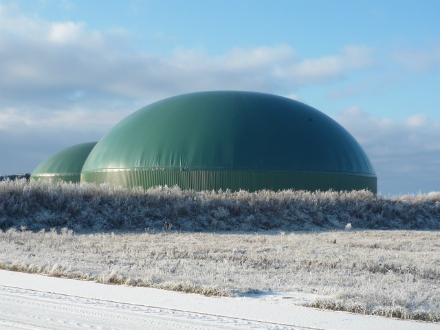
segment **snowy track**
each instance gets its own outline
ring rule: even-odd
[[[362,330],[366,329],[385,330],[440,330],[440,324],[396,320],[380,317],[358,315],[347,313],[317,310],[296,305],[296,296],[286,293],[271,293],[249,297],[233,298],[211,298],[198,295],[152,289],[100,284],[96,283],[11,272],[0,270],[0,329],[73,329],[190,329],[262,329],[325,330],[333,329],[344,330]]]
[[[124,304],[94,299],[87,299],[71,296],[33,291],[0,286],[0,329],[75,329],[83,328],[108,329],[221,329],[305,329],[296,327],[295,328],[262,322],[254,322],[231,318],[191,313],[161,308],[154,308],[128,304]]]

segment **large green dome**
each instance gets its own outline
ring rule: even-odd
[[[68,182],[79,182],[82,168],[87,157],[97,142],[90,142],[76,145],[66,148],[58,152],[47,158],[41,163],[37,167],[32,173],[30,178],[35,180],[42,179],[62,180]]]
[[[368,189],[376,193],[377,181],[374,169],[360,145],[345,129],[328,116],[300,102],[274,95],[250,92],[225,91],[195,93],[176,96],[153,103],[133,113],[116,125],[99,141],[86,160],[81,175],[81,181],[101,183],[108,182],[130,187],[137,186],[149,187],[157,185],[178,185],[183,189],[194,189],[198,190],[213,189],[249,190],[272,189],[339,190]]]

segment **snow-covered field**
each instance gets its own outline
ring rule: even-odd
[[[4,271],[0,271],[0,329],[18,329],[118,329],[257,329],[328,330],[332,329],[345,330],[432,330],[440,328],[439,324],[411,321],[407,321],[339,312],[317,310],[296,305],[296,294],[271,292],[264,295],[252,295],[237,298],[215,297],[205,297],[200,295],[180,293],[148,288],[107,285],[96,283]]]
[[[75,235],[67,230],[35,233],[28,231],[9,230],[0,234],[0,268],[109,283],[148,287],[221,296],[241,296],[251,293],[265,293],[275,291],[312,295],[313,299],[298,302],[316,307],[436,322],[440,321],[440,232],[402,231],[338,231],[318,233],[268,233],[264,234],[196,233],[90,234]]]

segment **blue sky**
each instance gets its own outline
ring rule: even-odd
[[[0,169],[4,173],[30,172],[46,157],[58,150],[73,144],[99,139],[105,132],[126,115],[149,103],[172,95],[201,90],[230,89],[261,91],[291,97],[310,105],[334,118],[355,136],[367,152],[377,171],[380,191],[384,194],[427,192],[440,189],[440,40],[440,1],[123,1],[0,1]]]

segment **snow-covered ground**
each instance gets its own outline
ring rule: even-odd
[[[7,329],[140,329],[293,329],[297,330],[316,329],[361,330],[365,329],[386,330],[421,330],[440,329],[440,324],[398,320],[375,316],[370,316],[340,312],[326,311],[303,307],[297,304],[316,297],[302,296],[295,294],[271,292],[264,294],[233,298],[221,297],[206,297],[201,295],[180,293],[156,289],[114,285],[107,285],[91,282],[58,278],[0,270],[0,329]]]
[[[0,269],[93,281],[109,284],[121,284],[221,296],[238,296],[249,293],[277,291],[315,294],[314,298],[303,302],[313,307],[340,310],[365,314],[393,316],[408,319],[440,322],[440,233],[416,231],[342,231],[314,233],[181,233],[177,232],[109,234],[73,234],[66,230],[34,233],[30,231],[9,231],[0,233]]]

